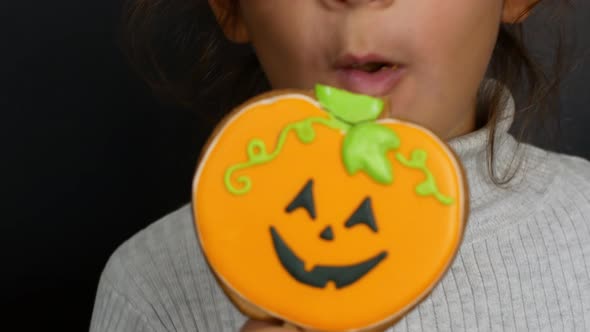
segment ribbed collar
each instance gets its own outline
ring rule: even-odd
[[[501,178],[504,174],[514,174],[512,180],[505,185],[497,185],[492,181],[489,164],[490,151],[488,147],[491,127],[489,125],[466,135],[452,139],[448,143],[458,156],[462,163],[467,177],[470,195],[470,217],[465,240],[469,241],[489,233],[502,225],[524,217],[531,214],[531,210],[538,208],[546,198],[547,189],[554,178],[558,168],[554,158],[547,158],[551,155],[542,150],[523,143],[518,143],[509,132],[514,120],[515,108],[515,103],[511,94],[506,92],[495,133],[494,160],[493,165],[496,175]]]

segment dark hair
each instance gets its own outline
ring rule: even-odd
[[[235,106],[249,98],[270,88],[253,49],[247,45],[236,45],[226,41],[206,0],[127,0],[124,10],[122,32],[122,46],[132,65],[158,96],[178,103],[184,106],[207,109],[207,112],[200,112],[202,118],[214,123]],[[517,102],[517,117],[521,118],[518,139],[527,141],[532,120],[544,127],[550,122],[548,117],[556,107],[559,85],[564,70],[563,53],[563,35],[561,22],[554,22],[553,26],[558,29],[553,64],[544,67],[528,53],[525,41],[525,31],[522,24],[502,24],[486,77],[496,79],[501,85],[482,85],[478,94],[478,126],[486,125],[490,127],[488,170],[493,181],[499,185],[507,184],[513,177],[513,173],[497,174],[494,163],[495,130],[503,103],[503,86],[512,92]],[[226,24],[231,24],[239,9],[239,0],[227,0],[226,16],[218,18]],[[563,9],[571,7],[570,0],[554,0],[553,5],[558,5],[558,10],[550,11],[557,14],[547,19],[559,20]],[[550,6],[551,0],[540,0],[521,14],[526,15],[538,4]],[[214,99],[218,104],[203,104]]]

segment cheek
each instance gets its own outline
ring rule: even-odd
[[[416,4],[412,10],[416,13],[415,20],[421,24],[412,24],[411,32],[412,38],[407,41],[414,57],[412,73],[408,78],[408,91],[414,96],[407,100],[412,104],[406,106],[411,111],[405,117],[424,125],[446,139],[464,132],[457,132],[459,126],[466,131],[470,130],[465,122],[474,112],[474,105],[476,93],[487,68],[495,42],[500,21],[501,1],[491,0],[455,0],[453,1],[424,1]]]
[[[420,24],[416,24],[415,36],[413,45],[422,62],[430,65],[433,75],[444,76],[452,76],[455,81],[467,76],[482,76],[490,59],[500,22],[501,6],[501,0],[456,0],[454,1],[425,1],[425,5],[417,9],[420,13]]]

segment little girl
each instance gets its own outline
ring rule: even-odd
[[[526,331],[590,331],[590,163],[582,159],[549,152],[515,140],[508,132],[515,113],[514,91],[527,82],[531,96],[539,96],[535,72],[512,29],[526,19],[537,0],[210,0],[209,4],[225,36],[234,43],[251,43],[267,83],[273,88],[311,89],[318,82],[360,93],[387,98],[392,106],[391,117],[414,122],[428,128],[449,143],[464,164],[470,189],[470,217],[461,249],[447,274],[428,297],[392,327],[392,331]],[[287,331],[279,324],[248,321],[226,298],[209,270],[196,238],[190,208],[186,206],[148,227],[123,244],[109,260],[100,279],[90,331]],[[166,13],[165,8],[184,8],[179,15],[168,18],[179,24],[197,13],[189,9],[200,8],[197,0],[135,0],[128,13],[128,26],[139,29]],[[156,25],[154,37],[183,44],[204,31],[184,33],[178,29],[159,29]],[[135,29],[130,40],[132,57],[138,57],[142,38]],[[144,74],[155,85],[182,82],[169,77]],[[183,58],[212,58],[213,47],[205,54],[191,54],[191,48],[185,47]],[[545,105],[535,98],[528,111]],[[242,83],[242,89],[257,90]]]

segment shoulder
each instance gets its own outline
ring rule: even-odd
[[[586,203],[590,204],[590,161],[581,157],[559,153],[549,152],[548,155],[550,168],[555,174],[555,179],[554,186],[559,186],[565,191],[575,191],[586,197]]]
[[[546,150],[527,143],[520,143],[520,149],[515,153],[522,153],[524,164],[519,164],[520,166],[524,165],[523,174],[533,174],[526,179],[541,182],[541,178],[547,181],[545,184],[558,185],[566,182],[571,183],[575,183],[577,188],[582,188],[590,186],[590,161],[582,157],[573,155]]]
[[[200,249],[195,232],[190,206],[187,205],[161,219],[138,233],[123,244],[112,254],[102,273],[93,316],[93,326],[105,318],[98,317],[98,303],[102,301],[101,297],[118,297],[155,330],[235,330],[242,321],[241,316],[229,302],[216,282]]]
[[[568,179],[574,180],[581,185],[587,187],[585,188],[590,188],[590,161],[581,157],[574,156],[562,154],[555,154],[559,164],[563,166],[560,174]]]
[[[118,279],[122,277],[121,273],[129,273],[139,269],[143,272],[160,272],[160,269],[153,264],[158,264],[185,263],[177,259],[179,253],[200,257],[196,238],[194,231],[190,207],[187,205],[167,215],[136,234],[120,246],[111,256],[104,270],[103,275],[108,278]],[[155,271],[150,271],[149,268],[155,268]]]
[[[534,174],[531,178],[532,180],[547,179],[548,185],[543,187],[533,185],[532,188],[544,193],[543,199],[539,199],[536,204],[545,208],[543,209],[576,211],[576,218],[580,218],[586,222],[590,219],[590,161],[578,156],[574,156],[561,153],[550,152],[534,147],[529,147],[528,152],[535,162],[531,163],[526,171]]]
[[[171,265],[181,265],[189,262],[181,257],[191,256],[199,265],[202,260],[192,225],[190,206],[185,206],[180,209],[164,217],[136,234],[120,246],[111,256],[104,269],[102,277],[119,288],[129,289],[138,284],[133,282],[139,278],[144,279],[151,278],[153,282],[164,281],[165,267]]]

